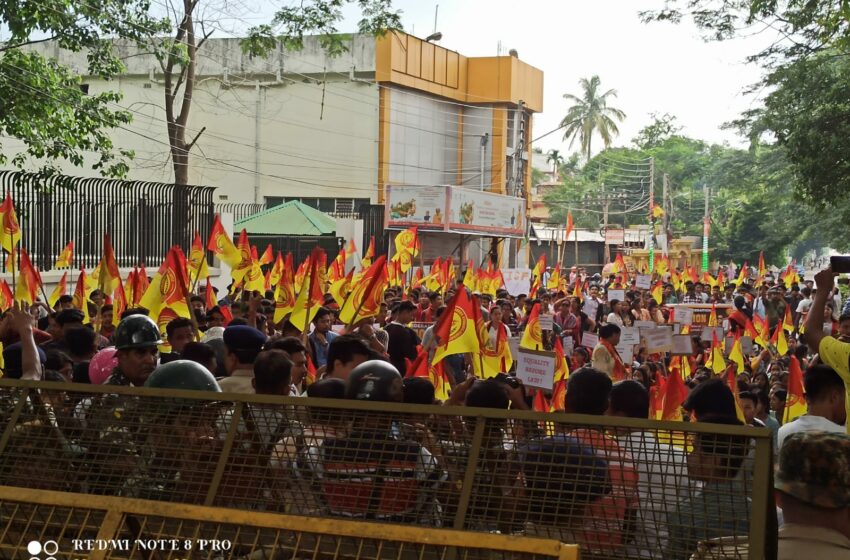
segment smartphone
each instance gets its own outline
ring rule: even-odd
[[[831,256],[830,259],[830,264],[833,272],[838,273],[850,273],[850,256]]]

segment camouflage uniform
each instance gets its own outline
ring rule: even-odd
[[[788,437],[781,448],[775,482],[776,489],[798,501],[822,510],[825,514],[838,516],[841,511],[850,508],[850,436],[831,432],[799,432]],[[786,517],[793,517],[796,522],[786,522],[779,528],[777,560],[795,560],[803,558],[814,558],[827,560],[850,558],[850,540],[845,533],[818,524],[805,522],[808,510],[798,510],[799,506],[792,501],[785,505]]]

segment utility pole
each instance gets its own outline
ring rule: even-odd
[[[702,263],[702,271],[704,272],[708,271],[709,259],[708,255],[710,226],[710,210],[709,206],[710,200],[710,186],[706,184],[703,185],[705,197],[704,224],[703,246]]]
[[[612,203],[624,203],[628,197],[626,193],[614,191],[605,192],[603,184],[599,196],[593,197],[585,195],[581,201],[584,205],[602,205],[602,230],[603,234],[607,231],[609,220],[609,208]],[[609,246],[606,242],[604,245],[604,258],[606,262],[610,262],[610,250]]]
[[[649,194],[649,207],[650,229],[648,241],[649,257],[649,261],[648,265],[650,275],[653,271],[654,267],[654,236],[655,232],[654,199],[654,158],[650,158],[650,171]]]
[[[669,230],[669,208],[668,204],[669,200],[668,196],[669,184],[669,178],[667,174],[663,174],[662,193],[662,209],[664,210],[664,214],[662,218],[663,230],[666,239],[665,252],[664,250],[665,255],[668,253],[671,241]]]

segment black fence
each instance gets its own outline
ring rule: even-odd
[[[363,220],[363,240],[362,249],[365,253],[369,245],[371,237],[374,236],[376,256],[384,254],[387,255],[389,237],[384,225],[384,215],[385,207],[382,205],[364,205],[359,208],[359,218]]]
[[[215,206],[215,214],[227,213],[232,215],[234,223],[264,211],[269,208],[265,204],[257,203],[247,203],[232,202],[228,203],[217,203]],[[234,235],[238,235],[239,232],[235,230]]]
[[[74,241],[74,268],[84,267],[89,270],[96,266],[101,257],[104,233],[110,233],[119,267],[130,267],[140,264],[157,267],[171,245],[180,244],[187,251],[197,230],[206,241],[213,221],[213,187],[183,186],[162,183],[62,176],[45,177],[38,174],[13,171],[0,171],[0,183],[3,198],[10,192],[14,201],[22,233],[22,246],[27,250],[34,265],[43,271],[52,269],[58,255],[68,242]],[[4,258],[1,270],[6,271]]]
[[[275,255],[278,251],[284,256],[291,252],[296,265],[304,261],[312,252],[317,245],[326,252],[330,263],[337,255],[340,249],[347,240],[343,238],[332,236],[276,236],[250,235],[250,242],[257,246],[258,251],[263,252],[267,244],[271,244]]]

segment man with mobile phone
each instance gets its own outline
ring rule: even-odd
[[[819,353],[820,361],[832,367],[843,380],[845,388],[845,409],[850,408],[850,343],[843,342],[824,333],[822,326],[825,320],[825,310],[827,302],[831,295],[837,274],[831,266],[815,274],[817,291],[805,324],[805,339],[810,348]]]

